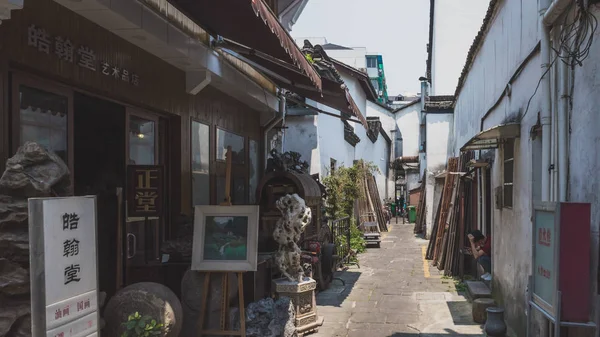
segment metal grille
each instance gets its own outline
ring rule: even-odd
[[[343,218],[331,221],[329,225],[331,229],[333,236],[333,241],[337,251],[337,255],[340,257],[339,264],[351,264],[351,257],[350,240],[351,236],[350,231],[350,225],[351,225],[349,216]]]

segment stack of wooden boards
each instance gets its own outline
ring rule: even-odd
[[[421,186],[419,188],[420,190],[419,195],[420,195],[418,204],[416,210],[417,213],[414,228],[414,233],[416,234],[423,233],[426,229],[426,190],[425,177],[423,177]]]
[[[435,216],[432,232],[427,251],[426,258],[432,261],[433,266],[437,266],[439,270],[444,270],[444,274],[448,276],[457,276],[462,274],[464,256],[460,250],[465,246],[466,234],[466,225],[467,215],[465,211],[465,200],[468,202],[471,198],[472,188],[465,188],[465,182],[463,176],[468,169],[467,164],[472,157],[472,153],[465,153],[459,158],[457,157],[449,158],[447,166],[444,185]]]
[[[367,222],[376,221],[380,231],[387,232],[388,230],[386,218],[383,210],[383,206],[374,176],[366,170],[361,170],[365,172],[362,177],[358,177],[360,190],[361,190],[360,196],[357,201],[356,208],[360,222]]]

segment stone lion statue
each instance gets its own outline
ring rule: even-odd
[[[282,217],[277,221],[273,235],[274,239],[279,245],[278,251],[275,256],[275,261],[279,269],[288,280],[293,281],[301,282],[304,272],[301,262],[301,250],[298,245],[298,242],[307,225],[310,224],[312,218],[311,209],[305,205],[305,201],[296,194],[291,195],[287,194],[276,201],[276,207],[280,210]]]

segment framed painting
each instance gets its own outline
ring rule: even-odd
[[[195,206],[194,223],[193,246],[191,269],[202,271],[223,271],[236,272],[257,270],[259,206],[229,206],[200,205]]]

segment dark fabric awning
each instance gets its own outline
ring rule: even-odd
[[[294,99],[293,97],[287,96],[287,100],[296,104],[299,105],[305,109],[313,111],[318,114],[323,114],[349,121],[363,124],[358,120],[347,118],[343,115],[339,115],[329,112],[323,110],[307,104],[298,100]],[[290,114],[290,110],[288,108],[287,115],[293,115],[294,114]],[[304,116],[308,114],[303,114],[299,116]]]
[[[251,65],[271,79],[277,86],[284,88],[304,97],[326,105],[342,112],[347,113],[358,118],[363,126],[368,130],[368,125],[366,119],[352,98],[347,88],[342,84],[325,77],[321,78],[322,87],[320,92],[312,85],[309,79],[296,69],[292,67],[288,64],[272,58],[258,51],[251,49],[229,40],[224,40],[217,45],[223,48],[223,51],[230,53]]]
[[[288,33],[281,25],[276,16],[262,0],[167,0],[176,6],[194,21],[213,35],[218,35],[287,63],[291,65],[308,78],[310,83],[320,91],[322,86],[320,76],[308,61]]]
[[[479,133],[468,141],[461,149],[461,151],[478,150],[493,149],[498,147],[498,146],[503,140],[520,137],[520,123],[509,123],[496,126]]]

